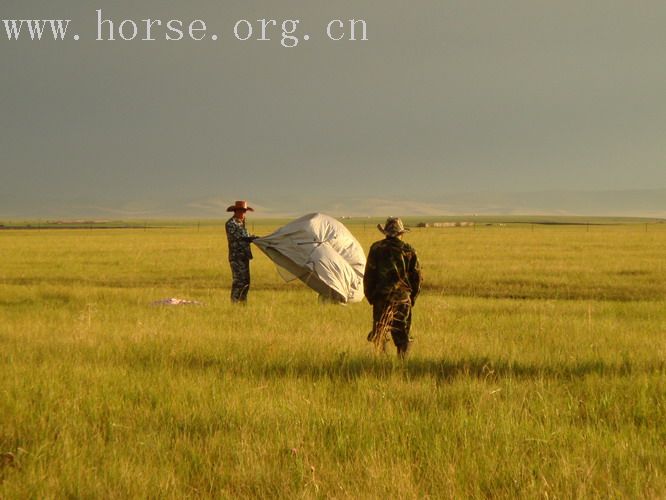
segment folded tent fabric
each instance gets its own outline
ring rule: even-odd
[[[278,266],[282,276],[287,280],[297,278],[321,295],[328,296],[342,302],[360,302],[363,298],[363,275],[365,267],[365,254],[360,244],[343,224],[332,217],[319,213],[312,213],[295,220],[280,228],[270,235],[257,239],[253,242]]]

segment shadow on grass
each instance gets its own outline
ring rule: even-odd
[[[564,364],[534,364],[484,358],[472,358],[457,360],[414,358],[402,363],[391,357],[353,357],[342,354],[335,359],[321,362],[304,359],[278,361],[258,360],[252,362],[188,356],[172,358],[173,365],[182,369],[217,369],[224,373],[242,377],[249,377],[275,379],[282,378],[300,378],[308,380],[328,379],[332,380],[349,381],[366,378],[386,379],[398,376],[406,379],[427,377],[446,382],[461,378],[472,378],[488,380],[509,379],[542,379],[546,378],[569,379],[583,378],[589,375],[616,376],[627,376],[637,374],[666,374],[666,362],[649,362],[638,364],[627,361],[615,363],[598,360],[583,360]]]
[[[423,286],[424,293],[428,295],[488,299],[538,300],[601,300],[617,302],[627,302],[645,300],[662,300],[666,295],[666,289],[657,278],[649,282],[642,281],[646,275],[643,271],[627,271],[622,282],[606,285],[577,283],[572,285],[543,282],[538,280],[519,280],[515,279],[499,280],[486,283],[452,283],[442,284],[426,282]],[[218,290],[222,293],[228,293],[229,282],[222,279],[217,275],[185,275],[177,276],[172,274],[167,277],[159,276],[100,278],[93,276],[81,277],[24,277],[0,278],[0,285],[19,286],[51,286],[76,288],[83,287],[127,289],[141,289],[159,287],[179,289],[183,288],[199,290]],[[282,293],[299,289],[285,282],[252,284],[252,292],[267,291],[278,291]],[[0,302],[0,305],[14,305]]]

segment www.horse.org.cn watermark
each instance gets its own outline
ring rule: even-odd
[[[199,42],[206,40],[215,41],[226,39],[244,42],[252,41],[265,42],[275,41],[285,48],[292,48],[298,46],[300,42],[309,40],[313,37],[303,29],[299,19],[241,19],[229,24],[226,31],[213,33],[208,24],[202,19],[185,20],[181,19],[164,20],[160,19],[118,19],[103,15],[102,9],[97,9],[95,41],[138,41],[151,42],[161,40],[172,42],[187,40]],[[31,41],[40,41],[51,40],[58,41],[71,40],[79,41],[83,37],[73,32],[71,19],[1,19],[8,41],[26,40]],[[366,19],[334,19],[323,23],[316,32],[319,37],[334,42],[348,41],[352,42],[368,40],[368,29]]]

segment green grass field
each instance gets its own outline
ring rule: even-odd
[[[416,247],[424,267],[425,287],[414,311],[414,345],[409,361],[400,364],[392,349],[387,356],[376,355],[365,339],[372,322],[368,303],[347,306],[319,305],[316,295],[300,283],[283,283],[269,260],[256,249],[248,307],[232,307],[229,302],[230,277],[223,226],[209,223],[145,229],[0,230],[0,498],[180,498],[184,497],[335,498],[588,498],[593,497],[666,498],[666,225],[637,223],[616,225],[544,226],[527,224],[414,230],[405,238]],[[349,225],[365,249],[381,236],[370,220]],[[169,296],[203,301],[202,306],[152,306],[152,302]],[[267,235],[278,221],[256,221],[254,232]]]

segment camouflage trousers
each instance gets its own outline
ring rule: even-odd
[[[250,286],[250,265],[249,260],[245,259],[241,260],[234,260],[230,261],[230,265],[232,273],[231,300],[233,302],[246,302],[248,293]]]
[[[399,349],[405,350],[409,347],[412,310],[411,300],[407,299],[398,301],[380,300],[376,300],[373,305],[373,327],[372,336],[382,334],[382,330],[388,328],[394,344]],[[389,325],[384,324],[388,318]],[[370,335],[368,340],[371,340]]]

